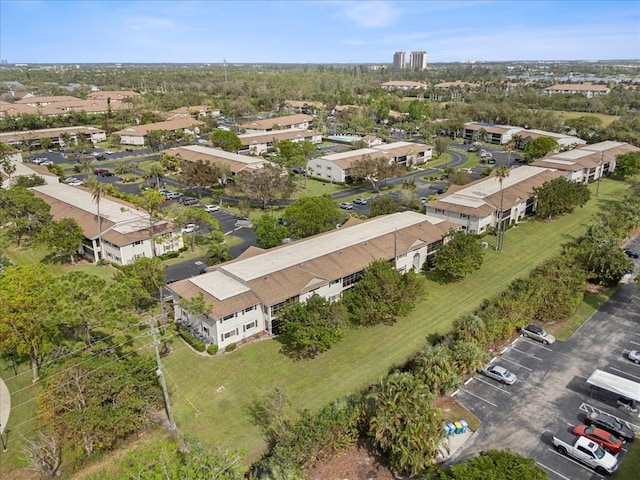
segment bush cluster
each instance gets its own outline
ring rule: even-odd
[[[179,335],[190,345],[199,352],[203,352],[206,350],[206,346],[203,342],[198,339],[187,330],[180,327],[179,331]]]
[[[212,344],[207,347],[207,353],[210,355],[215,356],[217,353],[219,348],[217,344]]]

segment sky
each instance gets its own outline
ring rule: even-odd
[[[432,1],[344,1],[336,0],[314,1],[185,0],[181,1],[125,0],[92,1],[34,0],[0,0],[0,58],[10,63],[222,63],[225,59],[229,63],[391,63],[395,51],[427,50],[429,62],[543,60],[585,60],[640,59],[640,1],[558,0],[554,1],[466,0]]]

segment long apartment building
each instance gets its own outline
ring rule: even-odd
[[[338,300],[343,292],[358,282],[364,269],[374,260],[385,259],[392,263],[399,271],[420,270],[429,256],[433,254],[447,232],[457,226],[441,219],[415,212],[402,212],[366,220],[351,219],[338,229],[268,250],[251,248],[237,259],[211,268],[207,273],[170,284],[174,297],[175,318],[187,323],[201,335],[222,348],[232,343],[242,342],[259,334],[276,332],[278,325],[278,312],[284,307],[295,302],[304,302],[315,293],[330,300]],[[202,315],[191,314],[178,305],[179,298],[192,298],[203,294],[207,311]]]

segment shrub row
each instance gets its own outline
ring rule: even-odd
[[[179,335],[190,345],[199,352],[204,352],[206,349],[206,344],[201,341],[191,334],[188,330],[179,327]]]

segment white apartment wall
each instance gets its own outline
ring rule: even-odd
[[[330,161],[319,157],[308,162],[307,167],[308,176],[339,183],[344,183],[346,179],[344,170]]]
[[[143,146],[144,144],[145,137],[144,136],[132,135],[121,135],[121,144],[128,145],[134,145]]]
[[[237,343],[265,330],[264,318],[262,314],[262,306],[256,305],[230,315],[226,318],[212,319],[207,316],[194,315],[190,315],[177,304],[179,297],[174,296],[174,308],[175,318],[187,319],[195,330],[210,337],[211,342],[218,345],[222,349],[232,343]]]

